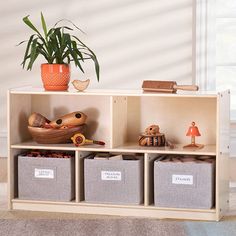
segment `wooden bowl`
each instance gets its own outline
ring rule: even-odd
[[[28,126],[28,129],[32,137],[37,143],[44,144],[55,144],[68,143],[72,142],[71,138],[74,134],[78,133],[82,133],[85,131],[86,125],[84,124],[82,125],[70,128],[58,129],[50,129],[35,127]]]

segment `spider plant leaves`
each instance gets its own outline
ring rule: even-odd
[[[30,27],[30,28],[36,32],[41,36],[40,32],[37,30],[37,29],[32,23],[29,19],[29,14],[27,17],[26,15],[23,19],[24,23]]]
[[[41,11],[41,22],[45,37],[45,38],[47,42],[47,28],[45,20],[43,15]]]
[[[99,82],[100,68],[99,63],[95,54],[90,58],[94,61],[95,66],[95,70],[98,82]]]
[[[28,56],[31,44],[33,39],[35,35],[34,33],[33,35],[31,35],[27,44],[26,50],[24,56],[22,64],[22,65],[24,69],[26,61],[28,58]]]
[[[37,43],[38,47],[37,46],[37,51],[44,56],[44,58],[48,61],[49,60],[48,55],[46,50],[44,48],[42,43],[41,45],[38,41]]]
[[[84,71],[80,63],[77,55],[78,55],[74,49],[73,48],[73,47],[70,37],[69,38],[70,43],[68,45],[68,49],[73,60],[75,64],[76,67],[77,65],[84,74]]]
[[[73,47],[73,49],[78,55],[83,62],[84,60],[82,53],[78,50],[77,46],[76,41],[73,41],[72,39],[71,43]]]
[[[87,55],[93,60],[95,66],[95,70],[98,82],[99,82],[100,68],[99,63],[95,54],[94,53],[88,54],[90,53],[84,53]]]
[[[91,60],[94,62],[97,80],[99,81],[99,64],[96,56],[94,52],[82,42],[79,38],[75,36],[70,34],[69,31],[76,29],[84,33],[81,29],[77,27],[74,23],[68,20],[64,19],[59,21],[55,24],[53,28],[48,28],[44,17],[41,11],[41,25],[43,30],[43,34],[37,29],[29,19],[29,16],[24,17],[23,20],[26,25],[32,29],[35,33],[30,36],[28,41],[23,41],[18,44],[19,45],[27,42],[27,44],[23,60],[21,64],[23,68],[27,67],[27,70],[31,70],[35,61],[39,55],[43,56],[48,63],[51,64],[55,63],[62,64],[73,62],[76,67],[78,67],[84,74],[84,70],[81,63],[87,60]],[[62,26],[58,26],[63,21],[65,21],[70,24],[74,27]]]
[[[37,46],[36,48],[38,38],[37,40],[37,38],[32,41],[30,56],[30,60],[28,65],[27,70],[31,70],[34,62],[39,54],[38,50],[37,52]]]
[[[18,46],[19,46],[24,43],[28,41],[29,40],[24,40],[19,43],[15,45]]]
[[[84,34],[86,34],[84,31],[77,26],[71,21],[67,19],[63,19],[59,20],[59,21],[55,23],[54,27],[56,27],[59,23],[63,22],[67,22],[71,24],[77,29]],[[65,29],[73,30],[73,29],[67,26],[62,26],[62,28],[67,28]]]

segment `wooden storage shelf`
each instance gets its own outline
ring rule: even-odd
[[[69,205],[77,204],[75,200],[69,201],[51,201],[47,200],[49,201],[41,200],[28,200],[16,198],[11,200],[13,201],[11,202],[16,203],[30,203],[45,204],[54,204]]]
[[[205,145],[204,149],[192,150],[185,149],[182,147],[186,144],[175,144],[175,148],[172,149],[166,146],[167,147],[156,147],[140,146],[136,143],[135,142],[131,143],[127,143],[123,145],[119,146],[113,149],[123,152],[125,151],[141,153],[148,153],[167,154],[173,154],[192,155],[211,155],[215,156],[216,154],[216,145]]]
[[[94,207],[92,206],[101,207],[108,206],[112,208],[114,207],[119,208],[132,208],[143,209],[162,210],[169,210],[180,211],[180,212],[184,211],[201,212],[209,212],[213,213],[217,211],[216,210],[215,208],[209,209],[193,209],[187,208],[189,209],[183,208],[170,208],[158,207],[153,205],[147,206],[142,205],[144,204],[136,205],[129,205],[111,204],[107,205],[109,204],[88,203],[84,201],[78,202],[72,201],[68,202],[50,201],[31,200],[24,200],[15,198],[15,199],[12,200],[12,202],[17,203],[23,203],[46,204],[50,204],[67,205],[72,205],[89,206]]]
[[[34,201],[25,201],[16,199],[12,199],[12,205],[13,209],[20,210],[45,211],[62,212],[79,213],[92,214],[97,213],[95,214],[110,215],[112,211],[112,215],[127,216],[145,217],[158,218],[167,218],[184,219],[207,220],[214,221],[212,220],[217,220],[216,215],[216,209],[203,210],[205,209],[193,209],[171,208],[164,208],[137,206],[116,205],[96,204],[79,203],[71,202],[56,202]]]
[[[229,145],[229,91],[219,92],[184,92],[177,94],[142,92],[142,90],[91,90],[81,93],[74,90],[63,92],[50,92],[44,91],[40,88],[24,87],[10,90],[8,95],[9,139],[8,180],[8,197],[9,209],[82,213],[130,216],[204,220],[219,220],[224,214],[228,207],[228,167]],[[215,156],[216,162],[215,185],[215,207],[211,209],[167,208],[153,206],[153,176],[152,162],[159,154],[200,155]],[[144,160],[144,201],[143,205],[98,204],[84,202],[83,158],[91,152],[134,153],[142,153]],[[29,149],[71,151],[75,153],[75,200],[70,202],[23,200],[17,197],[17,154]],[[105,146],[92,145],[76,147],[72,144],[39,144],[33,141],[28,131],[27,124],[27,119],[32,112],[39,112],[50,119],[77,110],[82,111],[88,115],[88,129],[86,135],[90,138],[105,141]],[[149,124],[158,124],[168,140],[177,144],[173,150],[168,147],[147,147],[138,145],[138,137]],[[196,122],[202,135],[196,139],[197,143],[201,143],[205,145],[203,149],[193,150],[183,149],[183,146],[190,142],[190,138],[185,135],[188,127],[192,121]]]
[[[138,142],[129,143],[119,146],[115,148],[110,148],[105,145],[105,146],[92,145],[86,146],[76,147],[72,144],[71,143],[65,144],[39,144],[34,141],[27,141],[17,144],[12,144],[11,147],[13,149],[27,149],[56,150],[79,151],[89,151],[100,152],[98,151],[105,152],[124,152],[145,153],[149,153],[168,154],[172,154],[195,155],[211,155],[215,156],[216,154],[216,145],[205,145],[204,149],[194,150],[183,149],[184,144],[177,144],[176,143],[175,148],[172,149],[166,146],[167,147],[154,147],[140,146],[136,143]]]
[[[112,150],[112,149],[106,146],[91,145],[87,146],[75,147],[72,143],[64,144],[39,144],[34,141],[27,141],[20,143],[11,145],[11,148],[16,149],[33,149],[52,150],[59,150],[74,151],[78,150],[83,151],[103,151],[108,152]]]

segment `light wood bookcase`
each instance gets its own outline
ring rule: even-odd
[[[8,209],[21,210],[64,212],[129,216],[167,218],[205,220],[219,220],[228,209],[228,167],[229,145],[229,112],[230,92],[202,92],[171,94],[159,93],[149,93],[136,90],[89,90],[85,92],[79,92],[72,90],[65,92],[46,92],[39,88],[25,87],[9,90],[8,97],[8,123],[9,139],[8,178]],[[187,154],[216,156],[215,193],[215,208],[209,209],[161,208],[153,205],[153,191],[152,160],[160,154]],[[142,153],[144,160],[144,204],[136,206],[132,205],[97,204],[85,203],[84,198],[83,171],[83,157],[91,152],[101,152]],[[76,178],[75,185],[76,193],[75,200],[70,202],[61,202],[26,200],[17,199],[17,154],[29,149],[66,150],[75,152],[75,167]],[[59,144],[49,145],[39,144],[33,141],[27,129],[29,115],[33,112],[38,112],[51,119],[72,111],[82,111],[88,115],[88,128],[87,137],[106,141],[106,146],[89,145],[80,147],[76,147],[71,144]],[[177,144],[173,150],[166,147],[142,147],[138,145],[138,136],[149,124],[159,124],[161,132],[165,133],[166,138]],[[206,145],[203,149],[191,151],[182,147],[191,141],[185,134],[192,121],[195,121],[202,135],[195,140]]]

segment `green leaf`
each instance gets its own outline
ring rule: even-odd
[[[37,46],[37,41],[38,39],[37,38],[33,40],[31,47],[30,60],[28,65],[27,70],[31,70],[34,62],[38,55],[37,49],[36,44]]]
[[[19,46],[24,43],[28,41],[29,40],[24,40],[22,41],[15,46]]]
[[[95,70],[98,82],[99,82],[100,74],[100,67],[96,56],[93,52],[92,54],[87,53],[83,53],[86,55],[90,56],[91,58],[94,62],[95,66]]]
[[[68,45],[68,50],[69,50],[72,57],[76,66],[78,66],[80,70],[84,73],[84,71],[77,57],[76,51],[75,53],[71,47],[71,45]]]
[[[25,61],[22,62],[21,64],[24,69],[24,64],[27,59],[31,58],[30,57],[30,56],[29,54],[26,58],[25,56]]]
[[[82,45],[92,54],[90,55],[92,60],[94,61],[96,74],[98,82],[99,82],[100,71],[100,67],[96,56],[94,52],[81,41],[78,37],[74,36],[71,36],[74,38]]]
[[[38,41],[37,43],[38,47],[37,45],[37,51],[44,56],[44,57],[48,62],[49,58],[47,51],[44,49],[43,44],[40,44]]]
[[[60,22],[64,22],[63,21],[71,23],[74,27],[84,34],[86,33],[78,27],[71,21],[67,19],[62,19],[57,22],[56,23],[54,26],[55,28]],[[62,26],[65,28],[69,29],[70,30],[74,30],[66,26]]]
[[[94,54],[92,58],[93,62],[94,60],[95,65],[95,69],[98,82],[99,82],[100,74],[100,68],[96,55]]]
[[[82,53],[77,49],[77,45],[75,41],[71,41],[73,48],[74,51],[78,54],[82,61],[84,61]]]
[[[28,58],[27,59],[29,51],[29,50],[33,39],[35,35],[34,33],[32,36],[31,34],[31,38],[30,36],[26,49],[22,64],[22,65],[24,69],[26,61]]]
[[[70,52],[68,49],[67,49],[63,55],[62,58],[63,60],[69,56]]]
[[[47,40],[47,28],[45,20],[43,15],[41,11],[41,21],[43,29],[45,36],[46,42]]]
[[[70,64],[70,60],[71,61],[69,56],[67,56],[67,64]]]
[[[39,32],[29,19],[28,16],[29,18],[29,15],[23,18],[24,23],[30,27],[30,28],[36,32],[41,36],[40,32]]]
[[[47,35],[48,37],[53,33],[54,29],[55,28],[51,28],[48,32]]]

